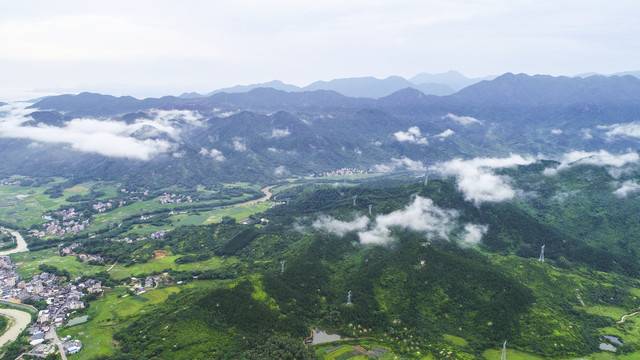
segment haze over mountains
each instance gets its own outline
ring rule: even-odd
[[[285,91],[271,88],[256,88],[244,93],[221,92],[198,98],[163,97],[142,99],[86,93],[48,97],[28,106],[4,105],[0,131],[3,162],[1,172],[29,174],[45,170],[49,176],[99,172],[106,177],[126,177],[143,185],[155,181],[194,182],[239,179],[273,179],[285,176],[327,172],[346,167],[375,171],[407,170],[425,172],[433,163],[457,157],[504,156],[514,153],[557,159],[572,150],[622,152],[636,148],[640,132],[637,115],[640,110],[640,79],[630,76],[558,77],[507,73],[492,80],[482,80],[448,96],[428,95],[410,86],[379,98],[349,97],[332,90]],[[134,173],[127,170],[133,167],[141,169]]]
[[[284,83],[278,80],[258,84],[246,85],[240,85],[216,90],[204,95],[196,93],[183,93],[180,98],[196,98],[209,96],[213,94],[222,92],[231,93],[247,92],[253,89],[264,87],[291,92],[322,90],[331,90],[350,97],[378,98],[389,95],[394,92],[409,87],[417,89],[426,94],[442,96],[452,94],[465,87],[480,81],[492,79],[496,76],[489,76],[481,78],[468,78],[458,72],[452,70],[445,73],[435,74],[421,73],[409,79],[398,76],[391,76],[384,79],[369,77],[334,79],[329,81],[317,81],[309,85],[301,87]]]

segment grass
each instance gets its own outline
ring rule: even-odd
[[[79,353],[69,356],[70,359],[89,359],[99,355],[110,355],[114,353],[116,347],[112,339],[113,330],[126,326],[129,318],[140,316],[147,312],[151,306],[164,302],[170,294],[180,292],[180,287],[173,286],[149,291],[139,296],[120,297],[126,293],[126,288],[122,287],[113,288],[101,298],[92,303],[88,310],[89,321],[70,327],[65,327],[58,329],[59,337],[70,336],[83,342],[83,348]]]
[[[265,211],[271,206],[271,202],[262,202],[252,205],[232,206],[232,205],[206,211],[190,211],[186,213],[173,215],[168,218],[171,224],[163,226],[157,226],[149,224],[135,224],[131,230],[122,235],[122,237],[134,234],[141,236],[147,236],[156,231],[172,229],[178,226],[197,225],[215,223],[219,223],[223,216],[233,217],[238,222],[243,220],[254,214]],[[105,219],[110,222],[114,219]]]
[[[24,252],[9,255],[13,262],[19,265],[15,272],[24,278],[30,278],[34,275],[40,273],[38,269],[39,265],[45,264],[68,270],[71,276],[74,277],[95,273],[107,270],[111,265],[90,265],[86,262],[82,263],[77,261],[75,256],[61,256],[57,254],[58,248],[51,248],[32,252]],[[182,271],[203,270],[215,269],[228,266],[240,261],[234,257],[213,257],[208,260],[184,264],[177,264],[173,261],[182,255],[173,255],[169,254],[168,256],[152,260],[148,262],[126,267],[122,264],[116,264],[109,273],[111,277],[118,279],[122,279],[145,274],[161,272],[166,269],[170,269]]]
[[[169,255],[163,258],[155,259],[146,263],[138,264],[128,267],[118,264],[109,272],[110,276],[116,279],[122,279],[143,274],[155,273],[170,269],[182,271],[214,269],[227,266],[231,264],[239,262],[238,258],[232,257],[228,258],[214,257],[204,261],[185,264],[176,264],[174,261],[181,255]]]
[[[328,344],[317,345],[312,348],[315,355],[315,358],[325,360],[340,360],[347,359],[351,360],[362,359],[369,359],[364,355],[357,355],[355,356],[349,353],[356,350],[351,346],[359,345],[368,350],[373,346],[386,349],[390,351],[377,358],[379,360],[385,360],[398,359],[402,358],[395,354],[386,346],[372,342],[364,341],[366,342],[355,344],[351,343],[351,345],[334,343]],[[343,347],[328,354],[327,355],[326,351],[338,346],[342,346]],[[425,359],[432,359],[432,357],[422,357]]]
[[[58,248],[52,248],[31,252],[23,252],[10,255],[12,262],[19,265],[15,272],[24,278],[30,278],[34,275],[40,272],[37,267],[42,264],[51,265],[60,269],[64,269],[68,270],[71,276],[76,277],[83,275],[96,273],[107,269],[107,267],[91,265],[77,261],[75,256],[61,256],[57,254]]]
[[[443,336],[445,341],[457,346],[464,347],[468,345],[468,341],[463,338],[448,334],[444,334]]]
[[[268,202],[263,202],[251,205],[247,205],[235,206],[231,205],[221,206],[211,210],[206,210],[192,209],[190,204],[172,205],[167,205],[159,204],[154,198],[153,200],[141,201],[130,203],[125,206],[117,208],[107,213],[100,214],[94,217],[92,225],[87,230],[92,231],[106,228],[110,223],[119,222],[126,218],[134,217],[160,209],[173,210],[177,212],[186,212],[173,215],[167,219],[172,223],[169,227],[173,227],[183,225],[198,225],[217,222],[220,222],[222,216],[230,216],[240,221],[255,213],[267,210],[271,204]],[[150,228],[161,230],[167,228],[167,225],[162,228],[147,224],[142,224],[134,228],[136,232],[142,234],[149,234],[154,231],[147,230]],[[248,195],[232,199],[239,203],[248,200]],[[209,204],[214,208],[219,201],[197,203],[198,205]]]
[[[580,307],[579,309],[583,310],[588,313],[597,315],[610,317],[616,321],[620,320],[622,316],[628,314],[629,312],[623,308],[612,306],[598,305],[587,307]]]
[[[531,354],[512,349],[507,349],[507,359],[512,360],[544,360],[544,358]],[[501,358],[502,350],[490,349],[483,352],[483,357],[488,360],[496,359],[497,360]]]
[[[45,222],[41,217],[44,211],[57,209],[62,205],[69,205],[64,196],[59,198],[51,198],[43,192],[49,188],[48,186],[36,187],[8,186],[0,186],[0,218],[6,221],[14,222],[16,226],[27,227]]]

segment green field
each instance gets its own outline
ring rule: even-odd
[[[118,264],[109,272],[110,276],[116,279],[122,279],[143,274],[155,273],[170,269],[182,271],[195,270],[205,270],[214,269],[230,265],[239,262],[238,258],[230,257],[231,258],[214,257],[205,261],[183,264],[177,264],[173,261],[181,256],[177,255],[170,255],[163,258],[155,259],[146,263],[138,264],[128,267]]]
[[[138,296],[125,296],[127,288],[123,287],[118,287],[110,290],[106,295],[92,303],[88,310],[89,321],[70,327],[63,327],[57,330],[60,337],[70,335],[75,339],[83,341],[83,348],[79,353],[69,356],[70,359],[89,359],[99,355],[109,355],[114,353],[115,347],[111,335],[115,328],[125,326],[127,318],[144,315],[150,307],[166,300],[169,295],[180,291],[179,287],[170,287],[152,290]]]
[[[11,255],[12,261],[18,265],[17,273],[24,278],[30,278],[39,273],[38,266],[42,264],[51,265],[61,269],[66,269],[70,273],[72,277],[78,277],[84,275],[88,275],[109,269],[112,266],[91,265],[77,261],[75,256],[61,256],[57,254],[58,248],[53,248],[32,252],[24,252]],[[122,279],[143,274],[157,273],[167,269],[183,271],[216,269],[240,262],[236,257],[214,257],[205,261],[183,264],[177,264],[173,261],[182,255],[173,255],[169,254],[168,256],[152,260],[148,262],[126,267],[120,264],[116,264],[109,273],[111,277],[118,279]]]
[[[62,205],[69,205],[66,201],[66,196],[51,199],[45,192],[50,186],[34,187],[12,186],[0,186],[0,219],[7,222],[14,222],[16,226],[27,227],[45,222],[41,217],[44,211],[57,209]]]
[[[317,359],[328,360],[346,360],[371,359],[367,355],[359,353],[355,348],[363,348],[370,351],[372,346],[387,349],[389,352],[378,357],[379,360],[396,360],[405,357],[400,357],[392,352],[388,347],[374,343],[365,342],[363,343],[342,343],[336,342],[329,344],[324,344],[316,345],[311,348]],[[431,357],[422,357],[416,353],[416,358],[421,359],[434,359]],[[341,348],[327,353],[327,351],[339,346],[343,346]]]
[[[58,247],[32,252],[23,252],[10,255],[12,261],[18,265],[16,272],[24,278],[30,278],[34,275],[39,273],[38,266],[42,264],[51,265],[61,269],[66,269],[74,277],[90,274],[106,270],[106,266],[97,266],[91,265],[77,261],[75,256],[61,256],[57,254]]]

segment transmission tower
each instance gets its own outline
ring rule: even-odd
[[[351,291],[348,291],[347,307],[348,306],[352,306],[351,297]]]
[[[506,340],[503,344],[503,346],[501,358],[500,360],[506,360]]]
[[[281,261],[281,273],[284,273],[285,267],[285,260]]]
[[[539,262],[544,263],[544,252],[545,246],[544,244],[541,248],[541,254],[540,252]]]
[[[357,195],[355,195],[352,197],[353,201],[353,206],[356,206],[356,203]]]
[[[368,206],[369,215],[372,215],[372,205],[371,204],[369,205]]]

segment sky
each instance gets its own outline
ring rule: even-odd
[[[228,86],[266,82],[276,79],[301,87],[318,80],[367,76],[382,78],[394,75],[409,78],[419,73],[441,73],[453,69],[469,77],[480,77],[508,72],[535,74],[566,75],[594,72],[606,74],[640,70],[640,48],[637,44],[640,34],[640,2],[633,0],[600,1],[566,0],[347,0],[303,1],[299,0],[169,1],[41,1],[24,0],[0,2],[0,101],[31,99],[52,94],[88,91],[139,97],[174,95],[193,91],[204,93]]]

